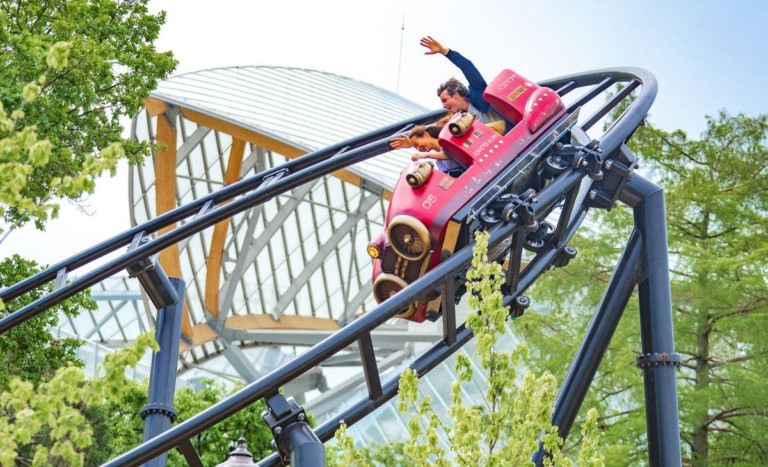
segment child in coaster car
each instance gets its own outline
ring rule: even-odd
[[[412,155],[412,160],[431,159],[435,160],[437,169],[455,178],[461,175],[467,169],[443,152],[439,142],[438,137],[441,131],[451,118],[451,116],[445,116],[433,125],[420,125],[413,128],[407,135],[403,134],[398,137],[393,138],[390,142],[390,146],[394,149],[399,149],[413,147],[420,151]],[[501,135],[504,135],[505,122],[501,120],[490,123],[486,125]]]

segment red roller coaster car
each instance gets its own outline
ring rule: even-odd
[[[493,214],[492,201],[504,193],[521,194],[540,181],[541,158],[567,131],[575,120],[575,115],[569,116],[559,95],[551,89],[542,87],[510,70],[505,70],[488,85],[484,98],[514,125],[504,136],[500,135],[468,114],[455,117],[440,133],[439,142],[445,153],[463,166],[465,171],[455,178],[424,162],[414,162],[405,167],[392,194],[383,231],[368,245],[368,253],[374,259],[373,274],[373,288],[375,299],[380,303],[404,288],[469,241],[472,220]],[[417,322],[437,318],[441,299],[436,291],[433,296],[415,303],[397,316]]]

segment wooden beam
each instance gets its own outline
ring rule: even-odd
[[[176,155],[177,133],[168,120],[162,116],[157,119],[157,135],[158,149],[156,153],[155,164],[156,215],[157,216],[176,208]],[[169,277],[182,278],[178,244],[173,244],[160,252],[160,265]],[[185,300],[182,322],[182,335],[189,337],[192,325],[186,301]],[[174,229],[175,223],[159,230],[158,235],[162,235]]]
[[[179,352],[180,354],[189,350],[194,347],[216,340],[218,336],[216,332],[206,323],[202,323],[196,325],[191,328],[189,336],[192,342],[190,345],[186,341],[182,340],[180,342]]]
[[[261,134],[241,127],[237,125],[181,106],[180,110],[185,118],[196,123],[207,127],[230,135],[235,138],[248,142],[283,155],[288,158],[297,158],[306,152],[283,142],[273,139]]]
[[[359,187],[362,185],[362,178],[359,176],[345,169],[341,169],[331,173],[331,175],[345,182],[353,185]]]
[[[334,320],[307,316],[283,315],[280,320],[275,320],[269,315],[256,315],[230,316],[225,323],[225,327],[234,330],[249,330],[262,329],[292,331],[306,330],[335,331],[340,328]],[[193,348],[215,340],[219,337],[214,329],[205,322],[192,326],[190,333],[191,345],[183,340],[180,343],[179,354],[183,353]]]
[[[219,302],[221,267],[221,263],[230,220],[228,219],[215,224],[208,257],[206,265],[206,275],[204,305],[216,318],[219,314]],[[233,139],[227,164],[227,168],[223,178],[224,185],[228,185],[238,180],[246,143],[240,139]]]
[[[286,315],[281,316],[280,320],[276,320],[270,315],[262,314],[254,315],[248,315],[232,316],[227,319],[225,323],[226,328],[237,330],[251,330],[258,329],[281,330],[338,330],[339,327],[335,320],[308,316]]]
[[[157,118],[157,137],[158,147],[155,160],[156,194],[156,215],[160,215],[173,209],[176,207],[176,168],[177,132],[165,118]],[[160,230],[161,235],[175,228],[175,224],[165,227]]]
[[[150,97],[144,98],[145,107],[150,117],[154,117],[158,115],[164,114],[168,108],[168,104],[160,100]]]

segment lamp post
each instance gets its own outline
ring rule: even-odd
[[[255,465],[252,454],[246,449],[245,443],[245,439],[242,435],[237,442],[237,447],[231,451],[227,460],[217,465],[217,467],[239,466],[248,465],[252,466]]]

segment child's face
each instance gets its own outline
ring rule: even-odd
[[[421,152],[426,152],[432,149],[431,140],[433,139],[425,133],[420,136],[414,137],[412,139],[413,144],[416,149]]]

